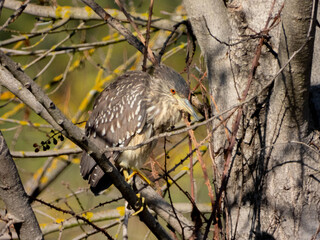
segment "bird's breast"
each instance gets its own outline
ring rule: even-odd
[[[117,160],[117,164],[124,169],[135,168],[139,169],[146,161],[151,153],[157,142],[156,140],[155,140],[137,149],[133,150],[127,150],[121,153],[119,159]],[[135,146],[139,144],[144,142],[152,136],[153,136],[153,129],[151,125],[150,126],[146,128],[146,130],[141,133],[134,136],[132,138],[128,145],[129,146]]]
[[[169,127],[173,126],[181,120],[182,115],[180,110],[173,104],[172,105],[168,104],[163,104],[159,103],[156,105],[150,106],[147,110],[147,116],[148,122],[153,124],[154,131],[158,134],[159,133],[166,131]]]

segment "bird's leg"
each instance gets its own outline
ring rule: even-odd
[[[140,204],[139,201],[141,201],[141,207],[136,211],[131,215],[133,216],[137,215],[144,210],[145,202],[145,198],[143,197],[141,197],[140,193],[136,194],[136,195],[138,199],[136,204]],[[125,178],[125,181],[129,183],[130,179],[132,179],[132,178],[135,174],[139,174],[141,177],[141,173],[137,173],[140,171],[133,170],[133,171],[129,176],[129,174],[128,170],[124,169],[123,170],[123,174]],[[150,185],[150,181],[144,176],[142,175],[144,180]]]
[[[131,168],[133,172],[129,175],[125,176],[126,181],[128,181],[136,175],[136,174],[140,176],[140,178],[144,180],[148,185],[152,186],[153,184],[140,170],[135,168]],[[128,172],[127,173],[128,175]]]
[[[123,169],[123,174],[126,182],[130,183],[132,181],[130,181],[136,174],[140,176],[141,179],[145,181],[148,185],[152,186],[153,184],[140,170],[135,168],[131,168],[132,172],[130,175],[128,171],[129,170]]]

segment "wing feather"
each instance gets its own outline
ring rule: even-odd
[[[127,72],[104,89],[96,99],[94,105],[93,110],[86,125],[86,135],[90,138],[97,138],[104,141],[106,147],[123,146],[127,146],[134,135],[142,132],[146,125],[146,97],[150,76],[148,73],[142,72]],[[96,194],[102,190],[108,188],[111,184],[106,177],[103,171],[87,153],[83,153],[80,164],[81,174],[84,179],[88,179],[92,190]],[[119,157],[120,153],[114,153],[113,156],[115,163]],[[107,153],[107,157],[111,157],[111,153]]]

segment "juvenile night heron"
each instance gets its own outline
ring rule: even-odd
[[[182,76],[172,69],[164,65],[160,65],[155,67],[148,73],[140,71],[134,71],[125,73],[103,90],[97,98],[94,104],[93,110],[85,127],[86,135],[90,138],[97,138],[105,142],[106,148],[110,147],[133,146],[143,142],[153,136],[163,132],[181,120],[182,112],[188,113],[198,118],[196,113],[188,100],[188,97],[190,92],[188,86]],[[120,169],[139,169],[147,159],[152,150],[156,144],[156,140],[135,150],[128,150],[121,152],[107,152],[107,157],[112,157],[116,166]],[[96,194],[107,188],[112,184],[103,171],[87,153],[83,153],[81,160],[80,167],[81,174],[84,179],[88,179],[92,192]]]

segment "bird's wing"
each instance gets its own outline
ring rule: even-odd
[[[133,136],[137,133],[142,132],[146,122],[146,101],[145,96],[150,76],[144,72],[128,72],[121,76],[114,82],[104,89],[97,98],[94,104],[94,108],[86,125],[86,135],[90,138],[97,138],[104,141],[106,147],[127,146]],[[100,191],[107,188],[111,185],[110,180],[107,184],[105,174],[90,156],[86,153],[84,153],[81,159],[80,168],[81,166],[81,174],[84,179],[88,179],[92,190],[95,192]],[[119,151],[112,154],[112,158],[115,162],[119,157]],[[112,153],[107,151],[107,157],[110,158]]]

